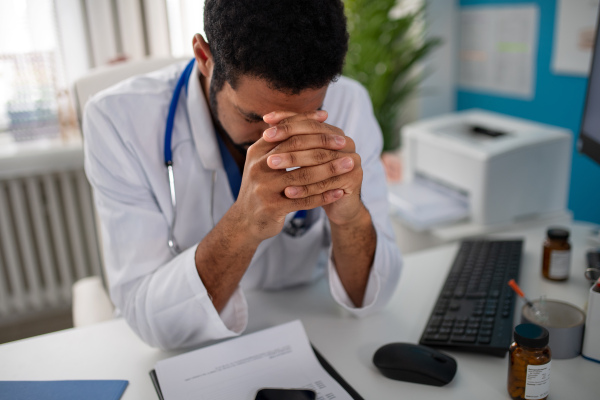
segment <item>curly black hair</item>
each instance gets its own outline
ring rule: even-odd
[[[265,80],[270,88],[286,93],[296,94],[305,89],[318,89],[328,84],[341,74],[348,47],[348,36],[342,0],[206,0],[204,14],[204,24],[206,36],[215,62],[211,86],[218,92],[226,80],[235,90],[238,77],[247,75]]]

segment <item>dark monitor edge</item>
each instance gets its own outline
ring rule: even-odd
[[[592,76],[595,64],[600,62],[600,54],[596,51],[598,44],[600,33],[600,8],[599,10],[596,26],[596,34],[594,46],[593,45],[594,52],[590,69],[590,75],[588,79],[586,94],[585,105],[577,144],[577,148],[579,152],[587,156],[600,165],[600,141],[584,131],[584,123],[588,112],[593,112],[593,110],[588,110],[589,104],[589,93],[591,88]],[[600,79],[600,76],[595,76],[594,79]]]

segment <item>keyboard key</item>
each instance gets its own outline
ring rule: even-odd
[[[480,336],[478,342],[484,344],[489,344],[491,341],[491,336]]]
[[[476,299],[485,298],[487,295],[487,293],[483,291],[473,291],[475,292],[470,292],[466,294],[466,298],[469,299]]]
[[[437,342],[446,342],[449,340],[450,336],[448,335],[436,334],[432,334],[434,335],[429,335],[424,338],[427,340]]]
[[[451,342],[460,343],[474,343],[476,340],[476,336],[472,335],[471,336],[465,335],[453,335],[449,338]]]

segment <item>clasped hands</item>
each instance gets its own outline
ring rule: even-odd
[[[327,111],[320,111],[298,114],[292,112],[280,111],[267,114],[262,119],[272,127],[264,131],[263,136],[248,149],[239,196],[234,206],[238,208],[243,221],[256,239],[262,240],[277,235],[283,227],[286,214],[300,210],[307,210],[322,206],[332,224],[341,225],[351,224],[364,208],[360,196],[363,175],[360,156],[356,153],[354,141],[345,135],[341,129],[325,123]],[[285,169],[301,167],[290,171]]]

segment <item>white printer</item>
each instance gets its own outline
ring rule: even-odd
[[[566,210],[571,164],[572,136],[569,130],[481,110],[469,110],[440,116],[406,125],[402,130],[404,166],[404,181],[401,186],[389,188],[392,207],[410,225],[421,230],[462,219],[464,223],[486,226],[511,223],[520,219],[542,214]]]

